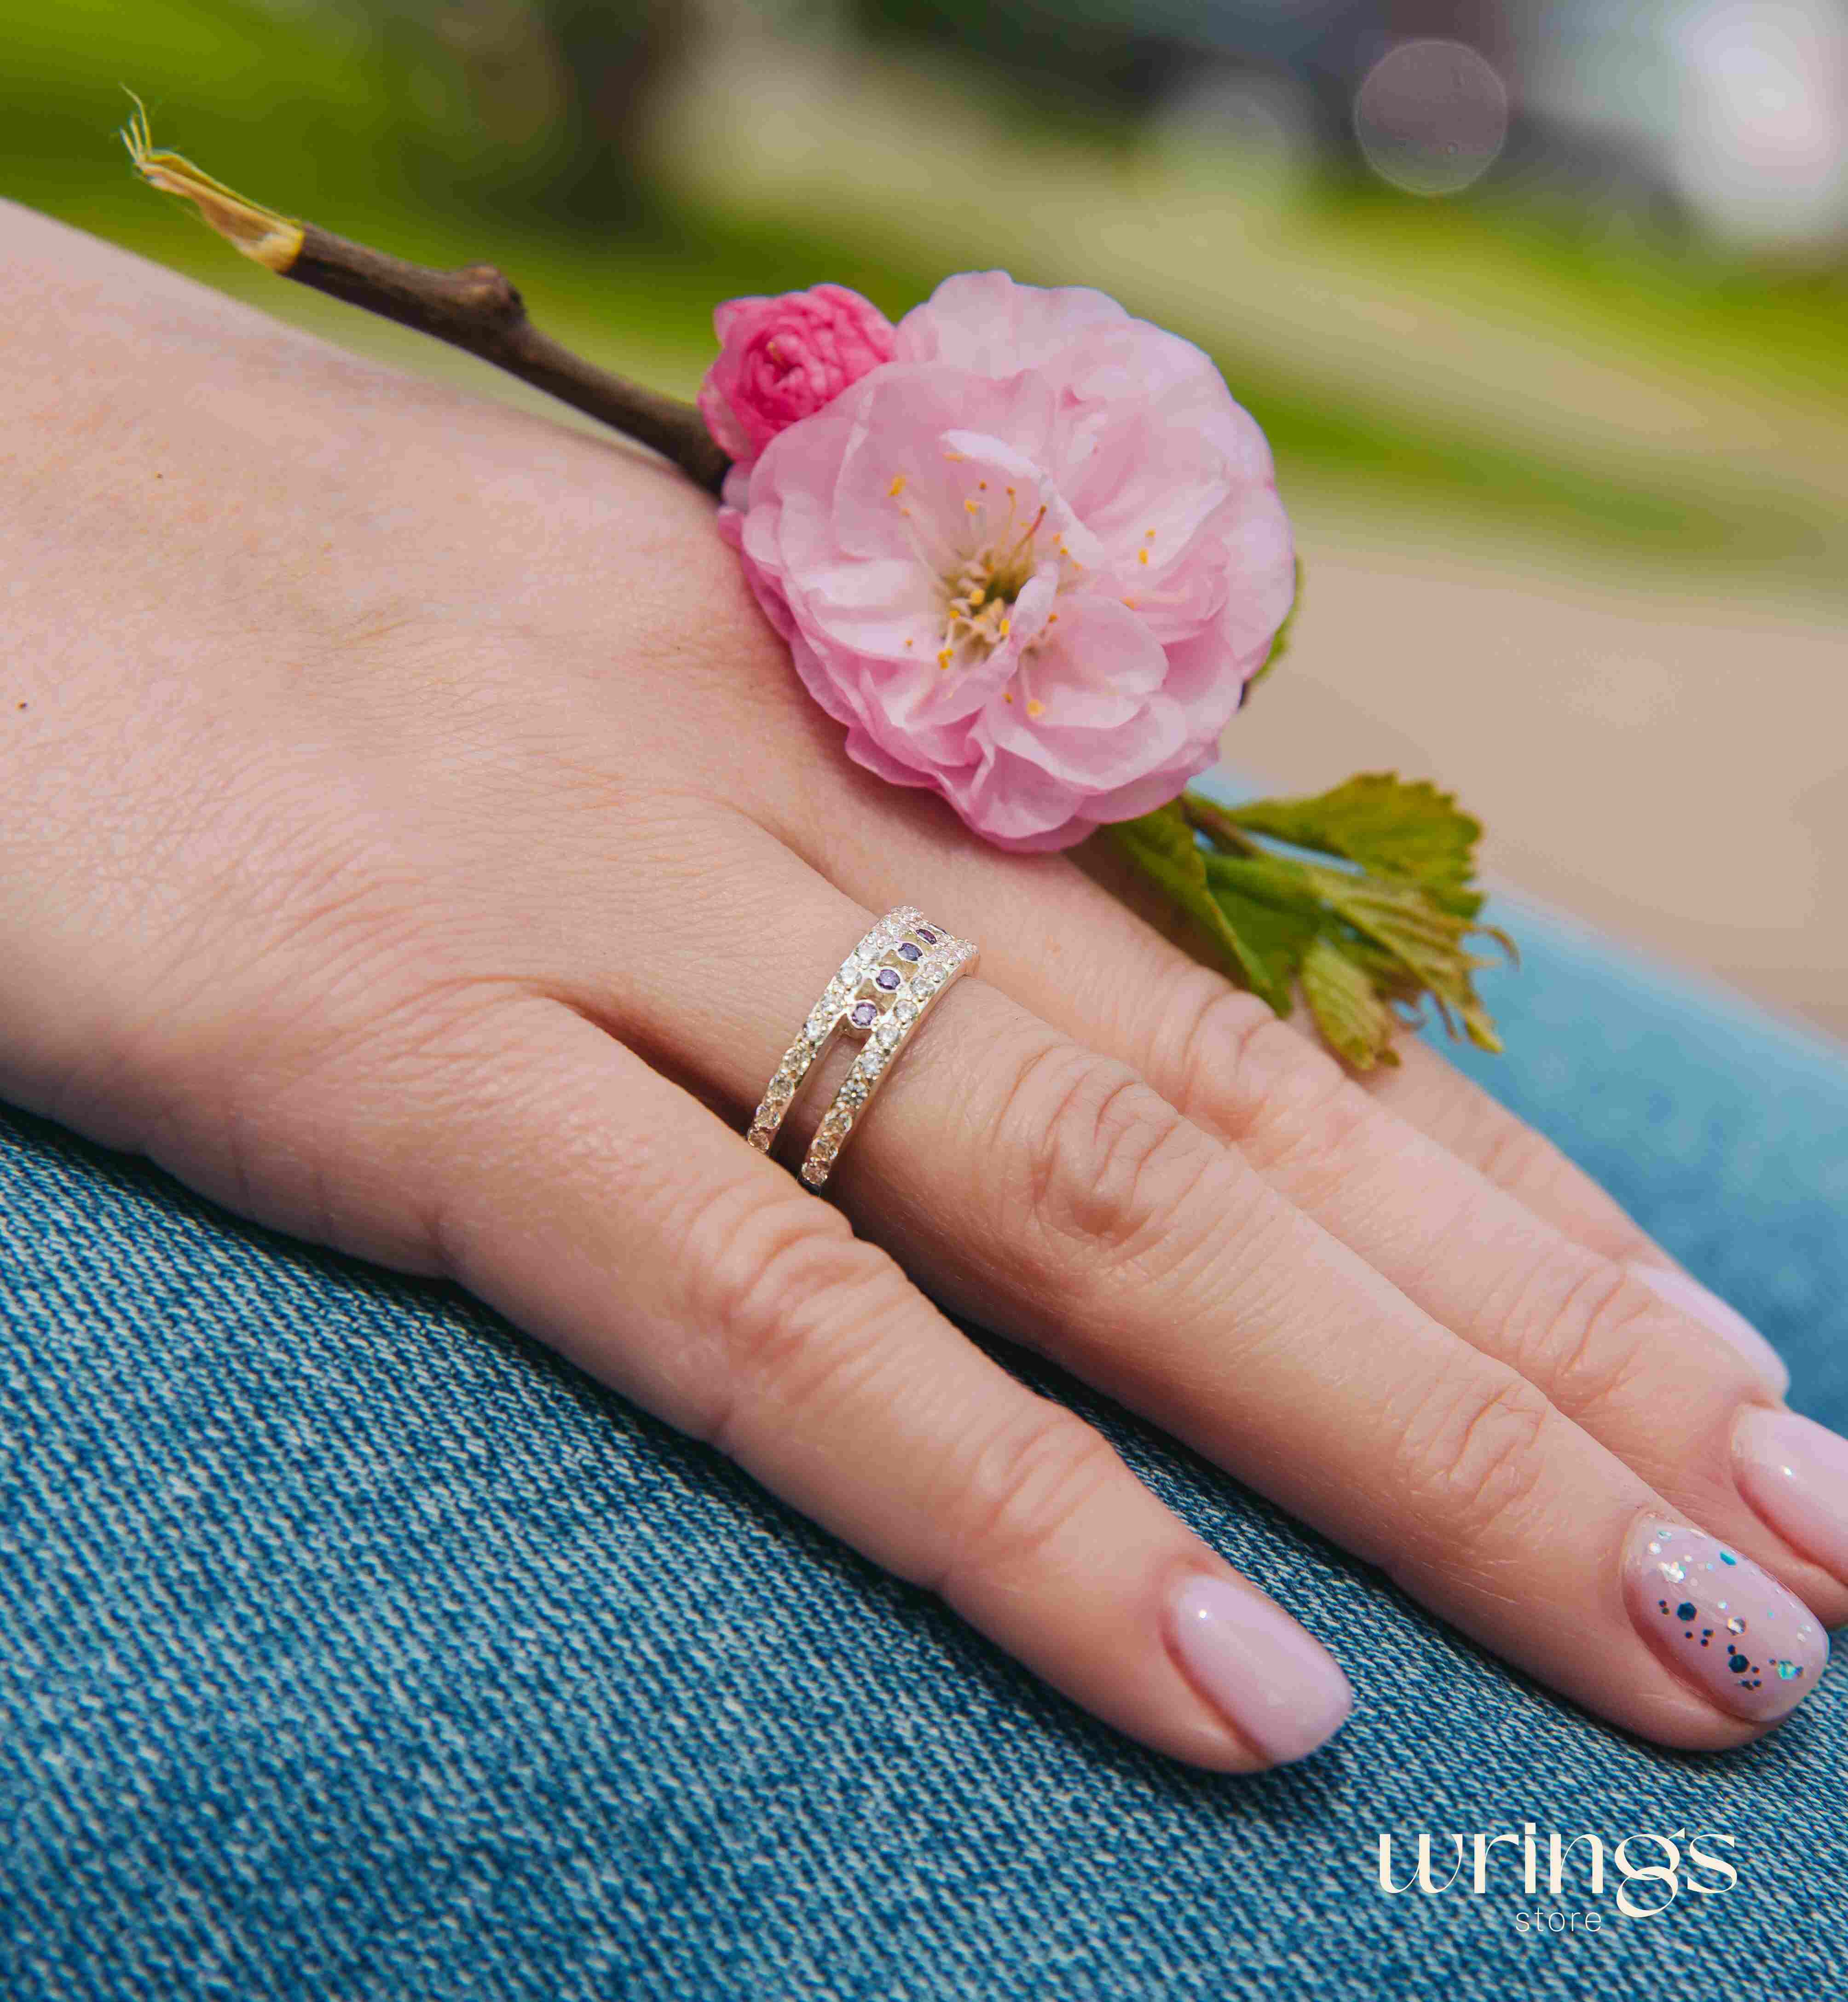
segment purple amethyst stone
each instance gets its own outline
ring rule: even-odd
[[[880,969],[875,976],[876,982],[880,988],[887,992],[896,990],[901,984],[901,976],[896,970],[887,968]]]
[[[876,1019],[877,1010],[875,1004],[870,1000],[862,1000],[853,1007],[850,1019],[855,1026],[863,1028],[870,1027]]]
[[[908,942],[900,944],[897,949],[898,956],[909,962],[917,962],[922,957],[922,948],[915,944]]]
[[[938,942],[938,933],[922,926],[915,927],[917,936],[929,945],[933,945]]]

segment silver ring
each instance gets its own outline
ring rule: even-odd
[[[871,927],[832,979],[772,1076],[753,1118],[747,1137],[758,1150],[769,1153],[804,1083],[839,1036],[860,1041],[862,1047],[814,1136],[800,1170],[803,1182],[818,1191],[825,1185],[839,1153],[898,1057],[936,1000],[978,960],[978,947],[925,918],[914,906],[891,910]]]

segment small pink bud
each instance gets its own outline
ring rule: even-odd
[[[849,288],[826,283],[804,291],[732,300],[717,308],[713,320],[721,349],[698,395],[698,406],[714,440],[737,462],[748,466],[779,431],[821,410],[840,392],[892,356],[894,329],[874,305]]]

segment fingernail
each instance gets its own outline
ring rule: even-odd
[[[1743,1414],[1733,1435],[1735,1467],[1742,1491],[1766,1522],[1798,1550],[1838,1576],[1848,1580],[1848,1439],[1804,1417],[1785,1411],[1752,1407]]]
[[[1808,1607],[1756,1565],[1703,1532],[1645,1515],[1631,1535],[1624,1557],[1624,1592],[1633,1622],[1668,1664],[1721,1707],[1747,1721],[1770,1723],[1787,1715],[1815,1686],[1830,1656],[1827,1635]]]
[[[1787,1390],[1790,1379],[1787,1365],[1772,1345],[1742,1314],[1700,1282],[1680,1269],[1636,1264],[1628,1270],[1672,1306],[1699,1322],[1734,1346],[1780,1397]]]
[[[1352,1708],[1352,1692],[1344,1672],[1330,1653],[1277,1606],[1256,1592],[1201,1574],[1182,1582],[1170,1598],[1167,1614],[1173,1647],[1186,1672],[1204,1696],[1257,1749],[1279,1765],[1302,1758],[1327,1740],[1344,1723]]]

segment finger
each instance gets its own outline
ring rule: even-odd
[[[810,851],[798,830],[785,830],[786,838],[854,895],[877,902],[895,819],[902,821],[904,846],[925,864],[919,876],[929,893],[990,906],[1026,949],[1013,956],[1002,982],[1030,1006],[1072,1031],[1142,1062],[1143,1028],[1130,1022],[1114,1042],[1100,1032],[1127,1006],[1148,1021],[1147,990],[1190,975],[1198,962],[1163,936],[1163,912],[1143,881],[1120,867],[1108,849],[1083,851],[1083,871],[1060,857],[999,858],[975,846],[929,800],[881,798],[874,788],[856,812],[830,818]],[[1679,1315],[1735,1348],[1778,1397],[1787,1390],[1790,1372],[1775,1349],[1742,1315],[1690,1275],[1643,1232],[1606,1191],[1553,1146],[1421,1043],[1407,1037],[1397,1045],[1398,1066],[1382,1066],[1357,1080],[1359,1088],[1518,1199],[1536,1216],[1652,1289]],[[1086,995],[1082,1011],[1056,1005],[1072,990],[1063,961],[1085,940],[1092,987],[1104,983],[1113,992]],[[1106,884],[1113,894],[1100,898],[1072,879],[1080,874]],[[1291,1026],[1319,1049],[1314,1027],[1299,1011]],[[1114,973],[1124,964],[1142,970],[1122,988]],[[1254,1024],[1264,1019],[1255,1003],[1246,1010]]]
[[[1672,1286],[1568,1235],[1365,1091],[1333,1059],[1165,939],[1060,858],[1004,858],[929,837],[929,811],[905,803],[898,809],[919,831],[904,846],[905,880],[926,907],[979,909],[987,937],[985,975],[1076,1038],[1128,1061],[1196,1124],[1235,1146],[1276,1190],[1360,1255],[1439,1324],[1525,1378],[1689,1517],[1767,1565],[1831,1625],[1848,1617],[1848,1483],[1797,1420],[1779,1426],[1752,1415],[1770,1401],[1767,1385],[1738,1347],[1684,1310]],[[878,821],[859,817],[830,828],[829,863],[852,885],[877,871]]]
[[[1350,1704],[1346,1680],[1325,1650],[1158,1504],[1094,1430],[998,1368],[916,1292],[887,1254],[855,1238],[842,1218],[588,1020],[557,1003],[525,995],[499,1005],[441,1052],[448,1083],[441,1105],[420,1104],[396,1137],[399,1184],[422,1211],[445,1271],[640,1404],[724,1451],[773,1491],[898,1575],[936,1591],[963,1617],[1079,1704],[1163,1752],[1215,1769],[1243,1770],[1302,1756],[1339,1726]]]
[[[1029,1342],[1149,1416],[1390,1574],[1465,1631],[1606,1716],[1673,1744],[1736,1744],[1794,1707],[1826,1650],[1804,1609],[1753,1565],[1729,1568],[1734,1596],[1790,1635],[1791,1679],[1746,1689],[1707,1656],[1679,1662],[1639,1581],[1655,1560],[1642,1554],[1674,1513],[1633,1470],[1571,1421],[1512,1368],[1462,1343],[1126,1067],[1072,1042],[982,980],[967,979],[945,997],[906,1047],[835,1170],[835,1186],[859,1226],[950,1303]],[[650,905],[650,961],[679,969],[673,995],[650,993],[656,974],[633,968],[624,1002],[632,1032],[659,1038],[742,1121],[814,999],[870,916],[792,862],[781,867],[744,842],[730,869],[704,871],[701,895]],[[577,982],[584,992],[615,989],[591,943]]]
[[[1637,1226],[1613,1198],[1560,1149],[1425,1045],[1408,1038],[1400,1043],[1398,1068],[1380,1067],[1360,1082],[1379,1104],[1433,1139],[1567,1236],[1613,1264],[1624,1266],[1677,1310],[1735,1348],[1780,1397],[1789,1388],[1789,1369],[1771,1344],[1741,1313],[1688,1274]]]

